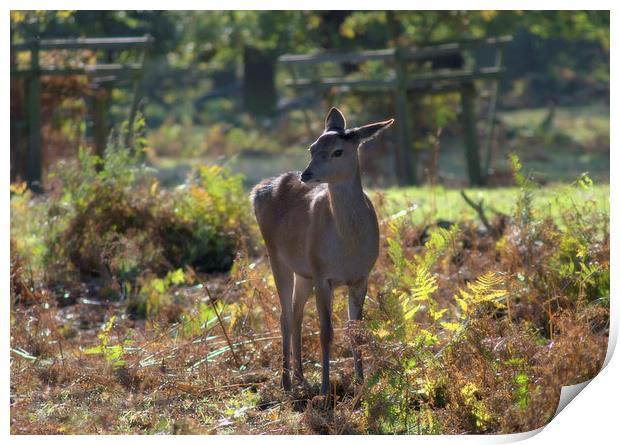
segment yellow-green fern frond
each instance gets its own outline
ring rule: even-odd
[[[502,277],[496,273],[491,271],[477,278],[474,282],[468,283],[467,288],[459,291],[460,295],[455,297],[457,303],[461,311],[463,318],[472,313],[476,308],[483,304],[488,302],[493,303],[496,308],[504,307],[502,301],[507,294],[504,285]]]

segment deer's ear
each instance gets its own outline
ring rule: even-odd
[[[360,143],[363,143],[374,138],[383,131],[392,125],[395,119],[388,119],[390,120],[370,124],[354,129],[355,136],[360,140]]]
[[[344,131],[346,125],[346,121],[342,113],[337,108],[333,107],[328,113],[325,120],[325,131],[335,131],[340,132]]]

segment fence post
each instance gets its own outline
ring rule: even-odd
[[[39,191],[42,189],[41,182],[42,171],[41,148],[41,96],[39,53],[39,39],[38,37],[33,40],[31,49],[30,74],[28,92],[28,150],[26,174],[27,185],[34,191]]]
[[[396,151],[396,168],[399,185],[408,185],[417,183],[417,155],[414,150],[412,143],[412,136],[411,119],[408,100],[407,100],[406,77],[404,63],[402,56],[402,50],[400,46],[396,48],[395,55],[396,73],[397,79],[395,92],[396,112],[399,138],[398,147]]]
[[[108,90],[104,88],[102,92],[95,92],[93,100],[93,136],[95,144],[95,152],[98,157],[103,158],[107,142],[109,122],[108,121]]]
[[[486,143],[486,149],[485,160],[482,171],[485,181],[490,173],[492,160],[496,119],[497,103],[500,79],[494,79],[492,89],[490,107],[487,126],[488,132]],[[499,46],[496,50],[495,67],[501,70],[503,63],[503,47]]]
[[[464,134],[464,138],[466,158],[469,177],[470,185],[484,185],[484,179],[481,174],[478,136],[476,127],[475,106],[475,87],[473,83],[466,83],[461,90],[461,103],[462,111],[461,116]]]
[[[127,131],[124,138],[124,146],[128,149],[134,150],[134,123],[138,113],[141,100],[143,96],[143,84],[144,74],[149,58],[148,52],[150,48],[150,44],[142,50],[140,61],[141,67],[139,72],[133,76],[132,99],[128,118]],[[146,153],[140,153],[140,159],[144,159]],[[151,36],[148,34],[144,36],[151,40]]]
[[[268,118],[273,117],[277,107],[277,97],[275,85],[275,71],[277,56],[275,52],[268,50],[263,50],[246,44],[243,50],[243,75],[242,98],[244,109],[254,115]]]

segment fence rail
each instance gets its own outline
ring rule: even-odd
[[[131,137],[131,133],[140,95],[140,86],[146,52],[153,44],[154,38],[149,35],[135,37],[52,39],[36,39],[26,42],[11,45],[11,60],[13,65],[14,54],[20,52],[30,52],[30,66],[22,70],[12,65],[10,71],[11,77],[27,79],[27,122],[25,126],[28,134],[28,143],[25,172],[26,181],[31,189],[36,190],[41,188],[42,165],[41,130],[41,76],[65,76],[80,75],[93,76],[100,75],[107,76],[108,83],[122,77],[129,78],[133,83],[133,95],[128,120],[130,130],[127,137]],[[140,50],[139,62],[82,65],[74,67],[40,66],[40,52],[59,50]],[[104,151],[107,135],[108,120],[107,116],[109,105],[107,98],[99,95],[94,98],[93,110],[95,149],[100,154]],[[25,123],[12,121],[11,126],[16,129],[23,128]],[[16,144],[12,136],[11,144]]]
[[[124,37],[102,38],[85,38],[63,39],[49,39],[33,40],[26,42],[11,45],[11,51],[29,51],[36,47],[42,51],[67,49],[65,50],[90,49],[96,50],[107,49],[128,49],[132,48],[139,49],[147,49],[153,44],[154,39],[151,35],[146,35],[141,37]]]
[[[512,36],[501,36],[478,39],[471,39],[459,41],[443,42],[427,44],[420,44],[413,47],[404,48],[400,55],[404,60],[411,61],[469,50],[487,47],[503,47],[512,41]],[[339,63],[357,63],[372,60],[395,60],[397,48],[387,48],[389,49],[372,50],[353,52],[332,52],[305,54],[286,54],[279,57],[279,62],[283,64],[296,65],[311,65],[328,62]]]
[[[417,183],[417,161],[412,139],[413,131],[408,97],[411,92],[418,94],[433,94],[446,91],[459,91],[461,96],[461,118],[464,132],[465,156],[467,162],[469,178],[472,185],[484,185],[486,175],[481,171],[479,145],[475,115],[475,82],[479,80],[494,80],[491,109],[494,114],[497,92],[497,82],[504,72],[503,61],[504,47],[513,40],[511,36],[500,36],[487,38],[423,44],[413,46],[354,52],[339,53],[291,54],[280,56],[278,61],[290,71],[292,79],[284,84],[289,87],[311,89],[320,91],[336,87],[362,91],[393,92],[395,100],[399,142],[395,153],[397,175],[400,185]],[[339,77],[316,77],[317,70],[313,70],[310,76],[300,76],[298,71],[325,63],[348,64],[362,63],[367,61],[380,61],[390,64],[388,72],[383,78],[371,79],[358,79],[345,76]],[[415,73],[408,64],[423,61],[438,61],[445,56],[452,56],[462,65],[451,69],[439,69],[431,65],[431,71]],[[479,66],[476,59],[466,67],[466,53],[480,49],[490,49],[495,51],[494,63],[490,66]],[[491,134],[493,130],[494,116],[490,116],[488,120]]]

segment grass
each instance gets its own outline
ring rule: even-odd
[[[422,187],[390,188],[385,190],[373,191],[377,195],[382,195],[387,203],[385,208],[388,213],[394,213],[414,205],[418,206],[416,210],[412,212],[410,217],[414,223],[421,224],[440,219],[450,221],[474,220],[478,219],[477,213],[463,199],[458,189],[450,189],[442,187],[433,188],[426,186]],[[599,184],[587,189],[581,189],[571,185],[558,183],[551,185],[537,187],[534,197],[534,205],[543,215],[552,217],[556,222],[561,224],[561,214],[575,205],[590,199],[594,204],[596,211],[609,213],[610,199],[610,190],[608,184]],[[469,197],[478,202],[483,199],[485,209],[488,209],[489,214],[493,214],[493,210],[506,214],[511,214],[514,210],[516,199],[520,191],[518,187],[501,187],[499,188],[468,188],[464,189]]]
[[[505,138],[498,150],[496,169],[509,168],[505,161],[505,154],[516,151],[526,167],[548,181],[568,181],[586,170],[598,182],[609,182],[610,119],[609,104],[591,104],[586,106],[580,106],[519,110],[503,112],[497,114],[503,123]]]

